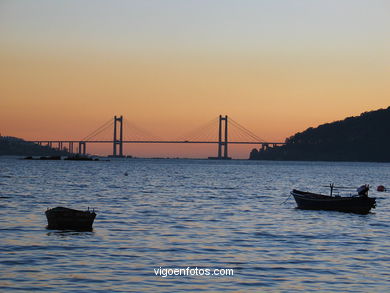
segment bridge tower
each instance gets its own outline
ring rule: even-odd
[[[114,116],[114,128],[113,147],[113,157],[118,156],[122,157],[123,155],[123,116],[117,117],[118,116]],[[118,127],[117,123],[119,123],[119,138],[117,134]],[[119,155],[117,155],[117,150],[119,146]]]
[[[84,155],[86,155],[86,142],[84,141],[80,141],[79,144],[78,153]]]
[[[223,117],[221,114],[219,117],[219,125],[218,144],[218,155],[217,159],[231,159],[228,155],[228,117],[227,115]],[[222,150],[223,148],[223,152],[222,154]]]

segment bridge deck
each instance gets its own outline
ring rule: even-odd
[[[220,142],[216,141],[174,141],[176,140],[168,141],[157,141],[147,140],[137,141],[129,140],[125,141],[124,139],[123,143],[158,143],[165,144],[163,143],[174,144],[186,143],[189,144],[217,144]],[[110,140],[101,140],[91,141],[69,140],[34,140],[32,141],[28,141],[26,142],[39,143],[110,143],[114,143],[114,141]],[[286,144],[283,142],[260,142],[238,141],[228,141],[229,144],[260,144],[281,145]]]

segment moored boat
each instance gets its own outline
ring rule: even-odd
[[[362,195],[350,196],[346,197],[338,196],[332,196],[301,191],[294,189],[291,191],[291,195],[293,195],[299,209],[316,210],[331,210],[335,211],[356,213],[361,214],[365,214],[369,213],[371,209],[376,207],[376,198],[371,198],[367,196],[367,194]]]
[[[94,211],[86,210],[88,211],[81,211],[63,207],[58,207],[49,209],[45,212],[48,222],[47,229],[70,230],[79,230],[88,231],[92,230],[92,227],[96,214]]]

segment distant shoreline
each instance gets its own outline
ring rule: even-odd
[[[256,160],[242,159],[220,160],[210,160],[206,158],[165,158],[145,157],[123,158],[108,158],[107,156],[93,155],[91,157],[101,158],[100,162],[114,161],[137,160],[148,160],[161,161],[166,160],[172,161],[176,160],[181,161],[198,161],[221,162],[247,162],[251,164],[266,163],[273,163],[271,162],[280,163],[363,163],[390,164],[390,162],[384,161],[342,161],[308,160]],[[23,160],[26,156],[16,155],[0,155],[0,160],[4,159]],[[49,160],[32,160],[35,161],[51,161]],[[103,160],[105,159],[111,159],[109,160]],[[65,159],[60,161],[66,161]]]

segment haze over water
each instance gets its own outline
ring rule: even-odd
[[[377,196],[377,208],[367,216],[334,212],[297,210],[292,198],[283,204],[292,188],[328,192],[323,186],[333,182],[337,185],[356,187],[364,183],[389,186],[390,164],[378,163],[274,162],[184,160],[114,160],[107,162],[26,161],[0,157],[0,290],[4,292],[36,291],[59,292],[175,292],[179,291],[292,292],[322,291],[327,292],[386,292],[390,285],[390,228],[390,195],[372,190],[370,196]],[[46,229],[45,209],[57,206],[65,206],[80,209],[95,208],[97,214],[93,232],[63,232]],[[156,276],[153,269],[164,268],[234,268],[234,275],[229,277],[203,276]]]

